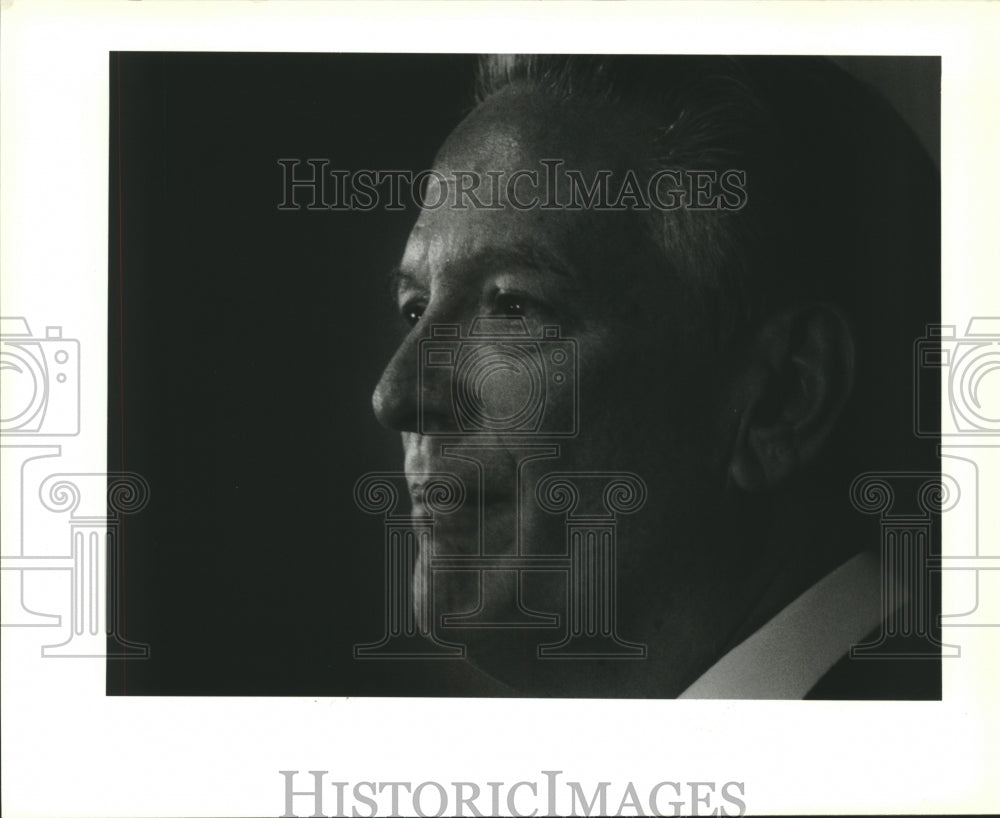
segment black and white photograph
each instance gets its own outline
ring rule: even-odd
[[[108,664],[109,693],[153,695],[367,695],[940,699],[939,602],[929,561],[939,556],[940,430],[914,427],[914,374],[925,420],[936,416],[942,364],[913,364],[914,344],[940,324],[939,60],[932,57],[827,58],[786,56],[113,53],[110,57],[109,374],[109,462],[150,482],[150,504],[126,523],[120,638],[155,646],[147,662]],[[915,514],[883,547],[879,514]]]
[[[1000,299],[995,245],[1000,12],[983,3],[205,2],[17,0],[3,5],[0,32],[0,466],[2,486],[3,814],[77,816],[987,814],[999,808],[996,684],[1000,629]]]

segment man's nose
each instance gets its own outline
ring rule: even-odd
[[[399,431],[415,431],[417,427],[418,351],[418,344],[410,340],[414,333],[410,333],[399,346],[386,366],[372,396],[372,404],[376,418],[386,428]]]
[[[427,332],[413,331],[404,339],[385,368],[372,396],[372,405],[377,419],[385,428],[405,432],[431,432],[445,429],[449,424],[450,413],[449,409],[450,391],[447,378],[435,367],[424,367],[423,378],[420,377],[420,341],[427,336]]]

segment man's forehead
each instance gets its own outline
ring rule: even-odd
[[[439,151],[435,160],[435,169],[446,175],[457,170],[470,170],[482,174],[490,170],[503,170],[522,166],[533,157],[529,155],[536,146],[530,122],[515,118],[502,118],[477,110],[461,123],[449,136]]]
[[[571,225],[557,224],[557,219],[550,219],[548,225],[532,224],[532,219],[503,218],[503,214],[491,212],[476,220],[475,213],[461,212],[450,218],[442,218],[436,213],[426,220],[422,216],[412,231],[399,266],[400,270],[412,276],[428,275],[432,277],[478,266],[501,266],[545,269],[566,277],[580,277],[583,271],[577,266],[568,237],[575,233]]]
[[[434,276],[465,268],[469,260],[502,255],[495,251],[533,247],[532,257],[548,268],[559,265],[577,279],[593,279],[593,266],[610,269],[635,247],[634,235],[637,213],[595,213],[579,206],[552,209],[512,207],[508,195],[512,173],[535,172],[543,187],[546,183],[546,161],[560,161],[556,188],[567,191],[566,170],[579,171],[589,183],[598,170],[626,167],[628,155],[639,161],[634,134],[620,138],[625,123],[600,120],[596,111],[559,103],[535,93],[505,90],[484,102],[456,127],[439,152],[424,194],[425,202],[443,202],[443,206],[424,209],[410,236],[398,269],[410,277]],[[456,208],[457,187],[471,184],[461,180],[461,174],[474,174],[473,189],[477,198],[500,207],[478,209],[467,195]],[[523,181],[513,187],[519,200],[545,191]]]
[[[422,217],[411,233],[408,241],[399,268],[412,274],[418,271],[425,271],[432,274],[439,271],[445,266],[449,253],[449,238],[445,232],[433,230],[433,226],[424,224]],[[454,256],[454,248],[450,252]]]
[[[584,272],[574,265],[572,257],[565,257],[556,249],[550,249],[547,243],[533,238],[525,239],[509,234],[499,236],[495,233],[470,232],[451,237],[427,230],[423,241],[419,235],[412,235],[398,269],[405,277],[418,277],[421,272],[433,277],[458,269],[470,271],[504,268],[518,268],[545,271],[567,279],[581,279]]]
[[[451,133],[438,153],[435,163],[440,171],[471,170],[478,172],[537,168],[539,159],[558,159],[571,166],[606,165],[613,162],[627,141],[628,130],[622,121],[574,101],[559,100],[540,93],[512,87],[493,95],[474,109]]]

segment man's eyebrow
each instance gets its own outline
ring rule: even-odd
[[[386,283],[390,290],[391,295],[395,296],[405,285],[411,285],[416,286],[418,282],[416,276],[404,270],[399,263],[390,269],[386,277]]]
[[[507,247],[485,247],[460,262],[464,266],[477,270],[510,267],[527,267],[549,272],[564,278],[579,278],[577,274],[559,258],[542,246],[530,244],[519,244]]]
[[[555,255],[544,248],[536,245],[519,244],[507,247],[485,247],[467,256],[451,262],[448,266],[475,273],[513,267],[526,267],[548,272],[563,278],[572,279],[581,277]],[[394,294],[407,285],[419,286],[418,276],[406,270],[400,265],[396,265],[387,273],[388,284]]]

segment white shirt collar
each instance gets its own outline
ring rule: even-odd
[[[862,552],[849,560],[810,588],[749,637],[730,651],[681,694],[680,698],[774,699],[801,699],[850,648],[879,626],[882,620],[879,565],[876,555]]]

